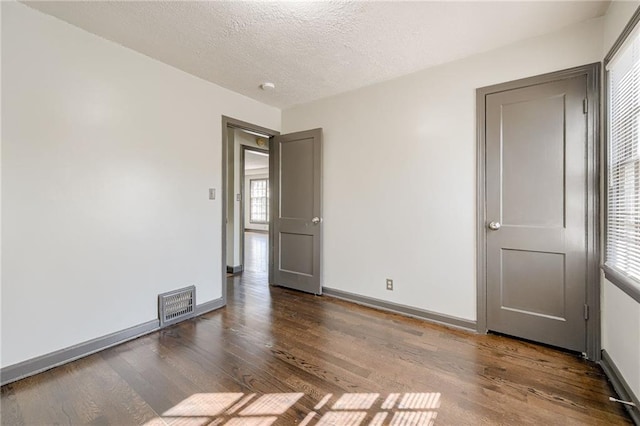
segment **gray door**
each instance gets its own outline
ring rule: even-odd
[[[307,131],[278,136],[274,137],[273,150],[272,206],[273,250],[273,272],[269,283],[315,294],[321,294],[321,240],[322,228],[321,181],[322,151],[321,128]]]
[[[486,187],[487,329],[580,352],[586,351],[586,333],[585,312],[587,260],[586,255],[587,119],[582,107],[587,92],[586,77],[582,76],[486,95]]]

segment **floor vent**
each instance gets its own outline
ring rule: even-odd
[[[160,327],[163,327],[193,317],[195,313],[196,299],[196,291],[195,286],[190,286],[184,288],[158,295]]]

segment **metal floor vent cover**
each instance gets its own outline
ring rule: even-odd
[[[158,295],[160,327],[163,327],[193,317],[195,313],[196,299],[196,291],[195,286],[190,286],[184,288]]]

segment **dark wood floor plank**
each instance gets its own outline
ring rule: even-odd
[[[1,387],[0,396],[0,417],[4,424],[24,424],[24,419],[14,391],[14,384]]]
[[[68,403],[62,395],[64,391],[63,384],[69,382],[69,378],[62,369],[57,369],[45,378],[33,377],[28,378],[16,383],[12,384],[24,424],[46,424],[51,419],[55,419],[60,424],[71,424],[71,419],[69,416]]]
[[[570,353],[499,335],[481,335],[377,310],[332,298],[310,295],[266,285],[266,260],[248,259],[243,274],[228,278],[228,305],[221,309],[1,388],[2,425],[90,424],[94,425],[175,424],[250,424],[261,421],[273,426],[299,424],[316,425],[321,418],[337,425],[359,423],[346,418],[362,416],[362,425],[386,415],[383,425],[410,415],[424,420],[406,424],[431,424],[426,418],[435,418],[435,425],[500,424],[570,425],[631,424],[623,407],[607,400],[614,393],[599,366]],[[247,234],[247,253],[253,244],[265,244],[265,234]]]
[[[125,379],[110,367],[99,355],[95,355],[97,362],[82,372],[78,372],[74,375],[76,386],[85,389],[84,396],[90,395],[97,404],[103,406],[101,413],[108,423],[118,423],[125,424],[129,422],[133,424],[142,424],[158,415],[136,391],[129,386]],[[68,364],[67,366],[72,369],[73,365]]]
[[[240,327],[231,332],[225,343],[226,361],[222,365],[224,371],[243,383],[253,392],[265,393],[274,392],[300,392],[300,390],[292,386],[288,379],[293,376],[311,378],[303,372],[286,365],[277,357],[272,356],[273,350],[264,345],[264,341],[253,342],[247,338],[247,334],[241,332]],[[318,401],[305,394],[293,407],[295,417],[289,419],[285,417],[279,420],[301,421]],[[330,384],[324,381],[320,384],[324,389],[331,388]],[[209,341],[207,334],[201,334],[205,341]],[[197,342],[192,343],[197,346]]]

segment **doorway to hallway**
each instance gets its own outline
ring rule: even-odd
[[[245,145],[241,146],[241,189],[241,198],[244,202],[240,203],[241,213],[240,230],[242,238],[241,260],[245,271],[253,274],[252,278],[261,283],[268,286],[269,258],[269,226],[270,216],[269,151],[263,147],[268,147],[265,139],[263,144],[258,148]]]
[[[267,246],[266,273],[261,270],[256,272],[266,275],[266,284],[277,285],[315,294],[322,294],[321,271],[321,251],[322,217],[321,188],[322,128],[280,135],[275,131],[223,116],[222,121],[222,210],[225,220],[222,225],[223,304],[227,304],[227,284],[236,282],[236,278],[245,270],[245,247],[246,214],[250,215],[248,223],[268,227]],[[269,155],[268,178],[249,177],[242,166],[254,153],[261,157]],[[257,216],[253,219],[251,210],[242,209],[247,202],[250,207],[255,199],[250,195],[252,184],[256,185],[256,198]]]

